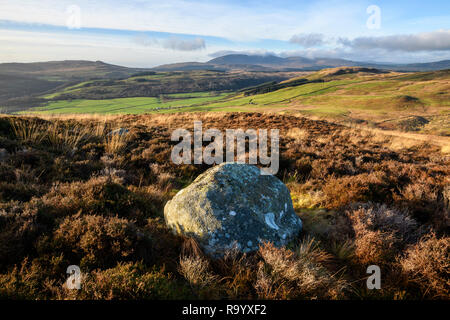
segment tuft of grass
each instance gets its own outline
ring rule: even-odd
[[[419,285],[423,290],[423,295],[427,297],[448,299],[450,292],[450,237],[437,238],[435,234],[429,234],[416,244],[412,246],[406,251],[406,255],[400,259],[401,266],[409,281]]]
[[[198,287],[203,288],[211,285],[217,281],[217,276],[213,275],[209,270],[209,264],[207,260],[201,257],[195,256],[184,256],[180,258],[180,262],[179,271],[188,282],[194,287]]]
[[[180,299],[190,297],[187,288],[179,285],[175,280],[172,274],[164,272],[163,268],[149,268],[140,262],[119,263],[113,268],[102,270],[95,270],[83,276],[82,289],[79,293],[74,290],[65,290],[60,294],[60,298],[95,300],[135,300],[158,299]]]
[[[294,139],[294,141],[299,142],[299,143],[303,141],[308,138],[309,134],[308,134],[307,130],[299,128],[290,128],[286,134],[286,137]]]
[[[260,247],[259,254],[262,256],[263,260],[259,267],[255,288],[260,298],[267,299],[283,299],[296,298],[319,299],[335,299],[344,295],[347,284],[344,280],[338,278],[327,270],[324,264],[331,256],[321,249],[317,241],[313,238],[307,237],[300,243],[294,251],[284,248],[277,248],[270,243],[266,243]]]
[[[122,134],[113,134],[107,135],[104,139],[104,141],[105,151],[110,154],[116,154],[121,152],[126,146],[128,140],[128,136],[127,132]]]
[[[339,242],[338,241],[334,241],[331,245],[331,252],[340,260],[345,261],[349,261],[354,257],[355,253],[355,245],[353,241],[349,239],[347,239],[347,240]]]
[[[10,119],[10,123],[14,134],[17,139],[25,143],[30,143],[39,144],[46,138],[44,126],[43,126],[42,122],[35,120],[31,120],[20,118],[13,117],[8,119]]]
[[[46,137],[51,147],[57,150],[62,151],[69,151],[77,149],[82,142],[88,139],[91,135],[89,129],[84,126],[77,124],[71,126],[67,124],[59,124],[57,121],[48,127]]]

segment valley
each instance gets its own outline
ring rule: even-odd
[[[361,125],[379,129],[408,131],[446,136],[450,135],[450,70],[420,72],[398,72],[365,67],[338,67],[317,71],[281,72],[251,72],[242,70],[224,71],[197,70],[189,71],[142,71],[122,79],[98,79],[82,81],[71,85],[48,89],[46,93],[24,100],[18,99],[20,106],[8,107],[8,102],[0,107],[13,113],[28,114],[79,114],[83,113],[116,114],[172,113],[185,112],[278,112],[292,114],[300,114],[307,117],[325,119],[353,126]]]

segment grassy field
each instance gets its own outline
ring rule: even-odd
[[[403,76],[396,74],[389,76],[384,75],[364,76],[355,75],[349,79],[340,79],[336,77],[322,83],[311,83],[295,87],[283,89],[273,92],[246,97],[242,95],[221,103],[210,104],[210,108],[217,108],[234,106],[238,107],[249,105],[256,107],[272,106],[276,107],[282,105],[287,107],[292,106],[299,110],[314,111],[314,107],[321,109],[325,107],[345,109],[349,111],[363,109],[383,112],[412,110],[413,111],[422,111],[437,108],[444,112],[450,112],[450,74],[448,71],[445,78],[429,79],[427,74],[423,74],[424,80],[419,77],[409,81],[411,77],[407,75]]]
[[[225,98],[229,94],[223,93],[216,94],[207,92],[201,92],[199,93],[178,94],[164,95],[158,98],[152,97],[122,98],[99,100],[91,100],[83,99],[68,101],[51,101],[44,106],[32,109],[21,113],[52,114],[81,114],[85,113],[114,114],[138,114],[156,112],[164,110],[168,111],[177,110],[182,107],[187,107],[205,104]]]

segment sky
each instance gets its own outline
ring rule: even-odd
[[[413,0],[387,0],[319,1],[285,0],[272,1],[262,0],[156,0],[96,0],[0,0],[0,62],[26,62],[68,60],[99,60],[109,63],[133,67],[151,67],[163,64],[193,61],[204,62],[221,55],[233,53],[252,54],[271,54],[283,57],[292,56],[339,58],[360,61],[404,63],[427,62],[450,59],[450,0],[417,1]]]

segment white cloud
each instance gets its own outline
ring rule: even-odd
[[[8,31],[3,30],[0,33],[0,43],[3,45],[0,53],[0,63],[5,62],[28,62],[62,60],[90,60],[94,61],[99,60],[110,63],[133,67],[153,67],[158,65],[176,62],[195,61],[205,61],[210,59],[205,50],[193,51],[183,51],[168,49],[161,46],[145,46],[138,44],[131,38],[118,38],[113,36],[87,35],[71,35],[41,32]],[[212,50],[219,50],[220,48],[212,46]]]
[[[166,38],[158,38],[152,37],[145,35],[140,35],[133,38],[133,41],[137,44],[144,46],[158,46],[167,49],[175,50],[180,51],[192,51],[201,50],[206,48],[206,44],[204,39],[198,37],[192,39],[184,38],[173,36]]]
[[[205,49],[206,45],[205,44],[205,40],[201,38],[189,39],[184,39],[177,37],[171,37],[162,41],[163,45],[164,48],[168,49],[184,51],[193,51],[203,49]]]
[[[369,50],[374,49],[384,49],[390,51],[405,51],[409,52],[422,51],[441,51],[450,50],[450,30],[438,30],[438,31],[404,35],[395,35],[376,37],[358,37],[352,40],[349,40],[345,38],[340,39],[340,43],[349,47],[362,50],[367,49]]]
[[[310,34],[298,34],[291,37],[290,42],[301,46],[306,48],[311,47],[319,46],[324,44],[325,42],[325,36],[322,34],[316,33],[312,33]]]
[[[210,57],[215,58],[223,56],[232,54],[253,55],[265,56],[272,55],[277,55],[277,53],[263,49],[255,50],[222,50],[213,52],[207,55]]]

